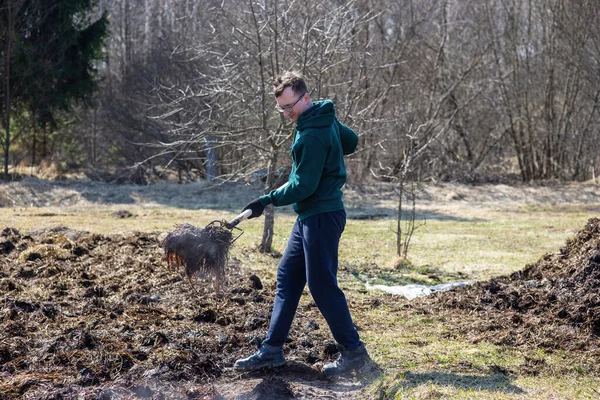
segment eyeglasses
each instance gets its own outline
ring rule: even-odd
[[[303,98],[306,93],[303,93],[294,103],[282,107],[278,105],[274,108],[279,112],[282,113],[286,111],[289,113],[293,111],[293,107]]]

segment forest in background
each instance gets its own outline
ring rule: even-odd
[[[3,0],[0,4],[0,81],[1,135],[6,179],[19,167],[55,166],[61,172],[82,171],[95,179],[146,183],[168,178],[183,182],[201,179],[238,180],[266,179],[267,188],[279,184],[290,162],[288,153],[293,128],[274,108],[271,79],[285,70],[296,69],[306,75],[312,99],[333,98],[339,118],[360,134],[359,151],[346,160],[352,181],[456,180],[466,182],[513,180],[528,182],[543,180],[579,181],[596,180],[600,164],[600,4],[595,0],[376,0],[334,1],[252,0]]]

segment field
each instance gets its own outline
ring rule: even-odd
[[[168,269],[159,243],[175,224],[187,222],[201,227],[214,220],[232,219],[261,189],[253,185],[211,187],[202,183],[184,185],[118,186],[87,181],[56,182],[31,178],[0,186],[1,269],[0,274],[0,398],[203,398],[208,399],[317,398],[328,399],[427,399],[450,398],[495,399],[583,399],[600,397],[600,349],[600,233],[597,218],[600,214],[600,189],[593,184],[530,186],[436,184],[421,189],[416,203],[417,219],[424,222],[414,233],[407,263],[395,257],[395,212],[397,205],[393,189],[387,185],[349,186],[344,194],[349,218],[341,243],[339,281],[346,294],[356,324],[374,362],[348,379],[327,380],[318,372],[321,365],[336,356],[329,330],[306,290],[285,350],[289,363],[285,368],[240,374],[230,369],[235,359],[252,353],[266,330],[274,292],[276,266],[295,217],[288,207],[277,210],[273,254],[260,254],[256,249],[262,230],[262,219],[242,222],[245,233],[233,246],[222,293],[218,297],[211,282],[198,281],[193,290],[186,278]],[[400,296],[367,289],[367,285],[435,284],[469,280],[476,284],[445,293],[409,301]]]

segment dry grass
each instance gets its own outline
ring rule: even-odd
[[[402,309],[407,300],[365,291],[363,282],[397,284],[412,282],[433,283],[457,280],[483,280],[517,271],[546,253],[557,251],[589,218],[600,214],[600,208],[594,204],[568,203],[553,204],[545,200],[549,195],[544,191],[540,202],[512,200],[508,203],[484,199],[480,202],[458,201],[439,202],[425,201],[418,206],[419,216],[426,216],[426,224],[415,232],[409,254],[410,262],[396,269],[393,217],[370,220],[348,220],[340,251],[340,283],[345,290],[362,337],[375,360],[383,369],[384,375],[364,391],[364,398],[429,399],[445,398],[484,399],[585,399],[598,397],[599,377],[587,375],[579,360],[566,353],[525,352],[484,342],[472,343],[450,332],[445,323],[434,315],[415,315]],[[177,224],[187,222],[202,226],[214,220],[231,219],[240,211],[245,200],[234,196],[212,197],[198,186],[196,203],[193,195],[186,197],[185,204],[195,204],[194,209],[170,206],[144,201],[151,196],[142,191],[130,197],[142,199],[131,204],[100,202],[65,206],[0,208],[0,226],[24,230],[61,225],[74,229],[106,234],[134,231],[167,232]],[[245,268],[262,273],[266,285],[272,285],[278,258],[253,251],[260,240],[263,219],[243,222],[240,226],[245,232],[232,249],[232,254]],[[294,218],[291,213],[278,211],[273,244],[275,252],[283,252]],[[525,373],[528,360],[544,359],[544,364],[537,371]],[[378,199],[378,205],[393,216],[393,201]],[[360,196],[349,196],[349,215],[361,200]],[[585,185],[580,193],[593,200],[594,193]],[[198,208],[210,203],[210,207],[220,201],[226,204],[221,208]],[[468,188],[460,187],[461,192],[469,200]],[[565,196],[578,189],[570,188]],[[501,187],[498,193],[509,189]],[[369,306],[376,300],[378,306]]]

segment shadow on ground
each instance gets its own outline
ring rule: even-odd
[[[218,391],[222,399],[228,399],[232,398],[248,400],[259,399],[289,399],[296,398],[319,399],[342,399],[346,400],[363,398],[360,391],[381,376],[382,371],[374,362],[362,368],[354,375],[346,377],[328,378],[315,368],[301,362],[289,361],[285,367],[269,369],[244,373],[235,377],[226,385],[219,385]]]
[[[454,387],[458,389],[491,392],[499,392],[513,394],[525,394],[526,392],[519,387],[511,383],[511,379],[507,375],[500,373],[491,373],[488,375],[482,375],[462,374],[450,372],[428,372],[420,373],[406,372],[401,375],[401,380],[395,383],[393,390],[394,393],[401,389],[413,389],[423,385],[432,384],[440,386]]]
[[[372,285],[385,285],[390,286],[416,284],[427,285],[433,285],[450,282],[465,281],[469,279],[468,275],[460,271],[449,271],[433,266],[428,265],[418,266],[407,263],[392,269],[382,268],[368,264],[353,264],[341,263],[341,270],[349,273],[356,280],[365,285],[368,283]]]
[[[369,207],[368,204],[356,206],[346,204],[346,210],[348,219],[357,220],[397,220],[397,209],[390,207]],[[455,221],[459,222],[463,221],[476,222],[484,221],[482,219],[464,218],[436,212],[420,210],[415,210],[415,221],[430,220]],[[412,217],[410,209],[403,212],[403,219],[409,219]]]
[[[117,206],[133,206],[139,204],[153,204],[190,210],[209,209],[238,212],[250,201],[263,194],[264,187],[260,184],[229,183],[215,184],[204,182],[194,182],[185,184],[165,183],[158,183],[150,185],[116,184],[88,180],[56,181],[27,177],[20,181],[0,185],[0,207],[42,207],[55,206],[59,207],[86,204]],[[348,219],[364,220],[397,219],[397,213],[395,206],[379,206],[368,199],[354,200],[345,202]],[[436,212],[417,210],[415,218],[419,220],[446,220],[463,221],[472,220]],[[278,213],[294,215],[292,206],[277,208]],[[410,212],[406,212],[404,218],[410,217]]]

